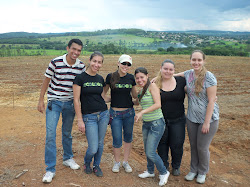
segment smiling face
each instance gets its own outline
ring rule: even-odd
[[[124,62],[122,63],[118,62],[118,70],[120,74],[125,75],[126,75],[131,68],[131,64],[128,62]]]
[[[148,75],[145,74],[141,72],[137,72],[139,73],[136,73],[135,78],[135,80],[138,86],[143,87],[145,86],[148,80]]]
[[[103,57],[101,56],[95,56],[90,60],[89,61],[89,67],[88,69],[92,72],[90,73],[96,74],[102,66],[103,64]]]
[[[67,52],[68,50],[67,59],[68,63],[75,63],[76,59],[80,56],[82,48],[82,46],[75,43],[72,43],[70,47],[67,46]]]
[[[163,79],[168,79],[172,78],[175,70],[174,65],[171,63],[165,62],[167,63],[164,63],[160,70],[161,71],[161,75]]]
[[[203,64],[204,66],[205,60],[202,53],[198,52],[194,52],[191,57],[191,62],[190,60],[191,65],[195,72],[200,72],[202,68]]]

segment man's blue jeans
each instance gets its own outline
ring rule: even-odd
[[[72,135],[71,137],[72,127],[73,123],[75,114],[73,102],[73,100],[69,101],[63,101],[53,100],[48,102],[46,112],[46,134],[45,155],[45,163],[47,166],[46,171],[48,171],[55,172],[56,158],[57,151],[56,144],[56,130],[59,118],[61,113],[62,113],[62,143],[64,152],[63,155],[63,160],[65,160],[69,159],[73,157],[72,146]]]
[[[109,110],[104,110],[106,111],[89,114],[87,114],[83,115],[83,120],[85,124],[86,134],[87,139],[88,143],[88,147],[85,155],[84,162],[86,164],[90,164],[94,156],[94,161],[93,166],[99,166],[100,164],[103,151],[105,134],[106,134],[107,126],[109,122]]]
[[[160,175],[163,175],[167,173],[167,170],[160,156],[156,153],[156,149],[163,134],[165,129],[165,122],[163,118],[160,118],[160,119],[152,121],[147,122],[143,121],[142,132],[143,134],[144,148],[147,158],[147,169],[150,174],[153,174],[154,172],[154,164],[155,164],[158,171],[159,171]]]

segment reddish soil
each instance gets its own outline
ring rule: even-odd
[[[58,124],[57,143],[58,152],[57,157],[56,176],[50,184],[42,184],[42,177],[45,171],[44,156],[45,132],[45,115],[40,113],[36,110],[40,89],[48,63],[52,57],[2,57],[0,60],[0,112],[1,116],[0,127],[0,186],[53,186],[57,187],[66,186],[119,186],[123,187],[132,186],[158,186],[158,171],[155,178],[145,179],[138,178],[138,174],[146,169],[146,161],[143,146],[141,128],[142,122],[135,123],[134,134],[133,149],[129,160],[130,164],[133,168],[133,172],[129,174],[122,169],[120,173],[114,174],[111,170],[114,161],[112,153],[112,138],[109,126],[106,134],[104,151],[101,164],[104,175],[102,178],[97,178],[94,174],[88,175],[84,173],[82,169],[74,171],[62,165],[61,122]],[[220,108],[220,118],[219,129],[214,138],[210,147],[211,158],[210,161],[210,170],[208,174],[206,182],[203,186],[250,186],[249,175],[250,177],[250,152],[249,145],[250,129],[249,125],[250,117],[250,58],[230,57],[223,57],[207,56],[207,69],[214,73],[218,80],[218,101]],[[132,55],[133,61],[132,74],[136,67],[142,66],[146,67],[149,71],[151,78],[155,76],[160,67],[161,62],[166,58],[170,58],[176,62],[176,73],[190,68],[189,61],[189,57],[184,55],[173,56],[138,55]],[[194,181],[190,182],[184,181],[184,176],[189,172],[190,154],[190,148],[187,133],[184,148],[183,162],[181,166],[181,175],[177,177],[170,175],[167,186],[200,186]],[[83,165],[83,159],[87,146],[86,137],[78,131],[76,123],[74,121],[73,134],[73,145],[74,157],[77,163]],[[116,62],[120,56],[105,55],[104,65],[100,72],[101,75],[105,76],[116,69]],[[29,170],[18,178],[15,177],[25,169]],[[87,62],[87,56],[81,56],[84,62]],[[140,110],[140,107],[136,107],[136,111]]]

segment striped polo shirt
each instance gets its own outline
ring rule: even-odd
[[[45,73],[45,76],[51,79],[49,85],[47,95],[48,100],[56,100],[65,101],[72,100],[73,98],[73,88],[72,90],[73,81],[75,78],[77,74],[81,74],[85,69],[85,64],[78,59],[77,58],[75,64],[71,66],[67,62],[66,57],[67,53],[65,55],[55,58],[50,62],[48,67]]]
[[[142,118],[143,120],[144,121],[153,121],[159,119],[163,117],[163,114],[161,108],[160,108],[158,109],[157,109],[151,112],[145,114],[144,113]],[[154,101],[152,95],[149,91],[148,88],[146,92],[147,93],[145,93],[140,102],[140,106],[141,105],[143,110],[147,108],[148,108],[154,104]]]

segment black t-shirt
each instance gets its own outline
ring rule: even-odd
[[[185,97],[185,93],[184,88],[186,84],[185,78],[181,77],[174,77],[176,80],[176,88],[172,91],[163,91],[162,89],[160,90],[161,94],[161,106],[162,110],[165,120],[168,119],[174,119],[182,116],[185,114],[184,101]]]
[[[136,85],[135,80],[133,75],[127,73],[125,76],[121,77],[120,76],[120,81],[116,84],[116,88],[112,89],[111,90],[111,107],[122,108],[132,108],[133,106],[133,104],[131,94],[132,87]],[[111,77],[112,73],[111,73],[107,75],[106,80],[106,84],[110,84]]]
[[[81,110],[83,114],[90,114],[96,112],[104,111],[107,110],[107,106],[102,96],[101,95],[103,91],[103,86],[104,88],[105,84],[103,77],[97,74],[98,75],[92,76],[90,75],[85,72],[82,73],[78,75],[77,75],[73,83],[81,87],[81,93],[80,97],[81,105]]]

